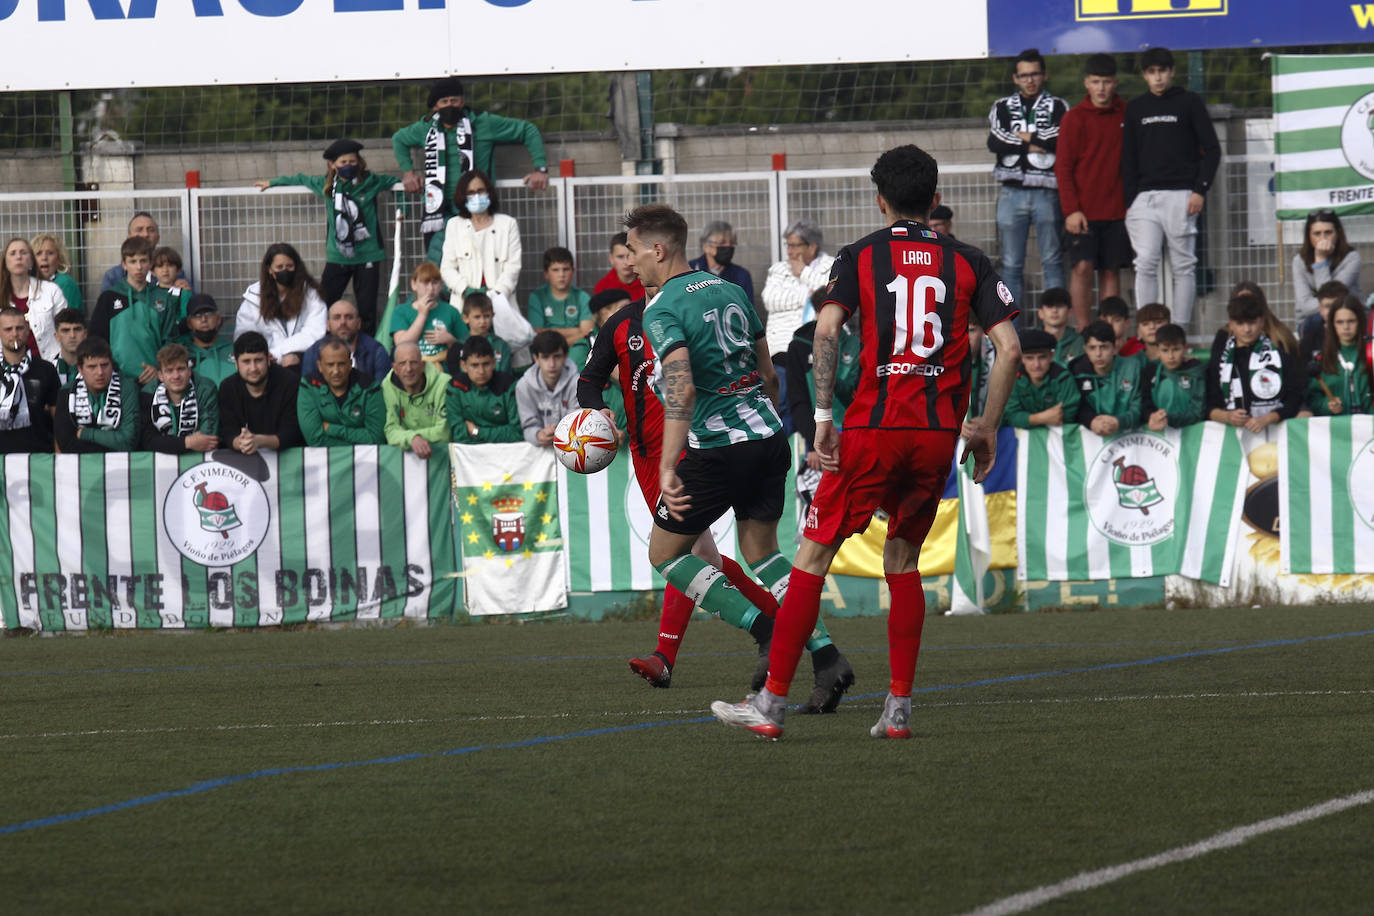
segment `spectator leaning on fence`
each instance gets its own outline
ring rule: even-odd
[[[150,252],[158,247],[160,240],[160,228],[152,215],[145,211],[138,211],[131,219],[127,228],[127,237],[137,237],[146,239],[150,245]],[[121,254],[121,264],[111,268],[103,276],[100,290],[102,293],[115,287],[118,283],[127,277]],[[176,286],[190,290],[191,286],[184,273],[178,273]]]
[[[1364,346],[1363,331],[1366,325],[1365,311],[1357,297],[1349,296],[1332,309],[1326,327],[1325,341],[1320,361],[1310,383],[1308,395],[1308,408],[1318,416],[1369,413],[1371,409],[1371,379]]]
[[[1047,74],[1044,59],[1035,48],[1023,51],[1014,62],[1013,80],[1018,91],[995,102],[989,117],[991,128],[986,145],[997,156],[994,178],[1001,183],[997,207],[997,222],[1002,255],[1002,277],[1016,302],[1023,302],[1025,257],[1030,226],[1034,225],[1042,263],[1043,287],[1065,287],[1060,238],[1062,219],[1054,169],[1061,120],[1067,107],[1065,102],[1044,89]]]
[[[300,367],[303,353],[326,333],[327,309],[318,285],[305,266],[295,248],[288,243],[280,242],[269,246],[260,265],[259,279],[245,290],[236,318],[235,339],[251,331],[261,333],[268,343],[270,353],[277,364],[285,368]]]
[[[302,433],[308,446],[347,446],[385,443],[386,407],[380,385],[353,368],[349,346],[338,338],[328,337],[321,343],[316,371],[301,379],[298,392],[297,413]]]
[[[361,330],[361,318],[355,305],[347,300],[338,300],[329,306],[325,336],[311,345],[302,356],[302,376],[308,375],[317,370],[319,350],[324,341],[331,337],[342,341],[349,347],[351,364],[371,381],[380,381],[392,367],[392,357],[379,342]]]
[[[31,452],[52,452],[54,447],[53,419],[61,387],[57,370],[48,362],[32,354],[29,349],[30,330],[25,315],[12,306],[2,306],[0,310],[0,350],[4,354],[0,366],[0,454]]]
[[[1149,429],[1158,432],[1168,427],[1181,427],[1202,421],[1205,417],[1205,370],[1200,361],[1191,357],[1185,330],[1179,325],[1167,323],[1155,329],[1154,336],[1159,361],[1150,363],[1145,368],[1142,408]]]
[[[733,262],[737,247],[737,236],[731,224],[722,220],[708,222],[699,239],[702,255],[688,262],[691,268],[709,272],[742,288],[752,307],[754,303],[754,290],[752,278],[748,270]]]
[[[78,348],[78,374],[59,396],[54,424],[57,447],[63,453],[131,452],[138,441],[139,394],[134,380],[124,378],[116,366],[110,346],[102,337],[91,335]]]
[[[328,219],[326,234],[326,265],[319,280],[323,297],[328,303],[338,300],[351,281],[364,332],[375,335],[381,266],[385,256],[377,208],[377,197],[399,181],[394,176],[370,172],[361,154],[362,144],[350,139],[339,139],[330,144],[322,154],[327,166],[324,176],[297,174],[254,183],[260,190],[281,186],[304,186],[325,200]]]
[[[556,332],[545,330],[537,334],[530,348],[535,365],[522,376],[516,385],[515,392],[522,430],[526,441],[536,446],[552,446],[555,426],[569,412],[578,408],[576,393],[579,371],[567,358],[568,347],[565,339]]]
[[[461,368],[452,378],[447,397],[447,415],[452,442],[475,444],[522,441],[521,420],[515,395],[516,380],[511,373],[496,371],[494,353],[489,340],[475,335],[450,352],[450,360],[457,356]]]
[[[37,273],[41,278],[55,283],[62,291],[68,307],[80,310],[83,306],[83,298],[79,283],[71,274],[71,262],[67,247],[61,238],[51,233],[39,233],[29,241],[34,254]]]
[[[233,349],[237,372],[221,383],[219,393],[220,421],[219,441],[226,447],[231,447],[244,454],[255,454],[260,448],[285,449],[304,444],[297,416],[297,393],[299,378],[295,373],[271,363],[268,342],[260,332],[250,331],[235,338]]]
[[[232,341],[222,338],[219,333],[223,320],[215,300],[206,293],[192,296],[187,306],[186,324],[187,332],[175,341],[187,349],[191,359],[192,368],[196,375],[217,387],[227,378],[236,372]]]
[[[1337,281],[1345,285],[1350,295],[1361,298],[1359,280],[1361,261],[1359,253],[1348,242],[1344,228],[1338,216],[1331,210],[1317,210],[1308,214],[1304,225],[1303,244],[1291,264],[1295,298],[1295,309],[1300,335],[1321,331],[1318,290],[1327,282]]]
[[[1055,165],[1061,208],[1064,213],[1074,317],[1080,327],[1090,322],[1096,273],[1098,298],[1120,295],[1119,269],[1132,266],[1133,254],[1125,224],[1125,210],[1120,169],[1125,102],[1117,93],[1117,66],[1111,55],[1095,54],[1087,58],[1084,85],[1088,93],[1080,103],[1064,115],[1060,128]]]
[[[1116,332],[1107,321],[1097,320],[1083,330],[1085,354],[1069,364],[1081,396],[1077,421],[1099,436],[1107,436],[1139,427],[1142,418],[1141,379],[1143,360],[1128,357],[1118,358],[1116,348]]]
[[[645,291],[634,268],[633,261],[627,242],[627,233],[621,232],[611,236],[608,249],[608,260],[610,268],[593,287],[593,295],[611,289],[618,289],[626,292],[631,301],[645,297]]]
[[[85,316],[80,310],[69,307],[58,312],[54,317],[55,335],[59,348],[59,355],[49,362],[54,365],[62,385],[66,385],[76,373],[76,351],[88,335],[88,326]]]
[[[384,378],[381,385],[385,410],[384,433],[387,444],[412,451],[421,458],[428,459],[433,452],[432,445],[441,445],[451,440],[447,412],[447,400],[451,377],[432,362],[424,361],[416,343],[401,343],[393,351],[393,368]]]
[[[1194,307],[1197,221],[1220,161],[1220,147],[1205,105],[1198,95],[1172,85],[1175,59],[1167,48],[1157,47],[1146,50],[1139,61],[1149,91],[1128,103],[1125,116],[1122,155],[1122,181],[1127,208],[1126,225],[1135,254],[1135,295],[1137,305],[1160,301],[1159,270],[1162,252],[1167,248],[1174,288],[1169,302],[1175,322],[1187,328]]]
[[[1307,393],[1308,374],[1306,365],[1294,348],[1286,348],[1265,332],[1267,305],[1261,298],[1247,294],[1233,296],[1228,305],[1229,325],[1216,334],[1206,375],[1206,405],[1209,419],[1239,427],[1258,433],[1277,421],[1294,417],[1303,406]]]
[[[1021,370],[1015,383],[1004,413],[1004,425],[1026,429],[1036,426],[1058,426],[1078,420],[1080,397],[1075,377],[1067,368],[1055,360],[1057,341],[1050,333],[1037,329],[1024,329],[1019,332],[1021,347]]]
[[[194,374],[190,352],[182,344],[172,343],[161,348],[157,353],[158,382],[141,392],[139,424],[143,450],[179,455],[189,452],[209,452],[218,446],[219,424],[218,392],[216,383]]]
[[[530,122],[484,112],[475,112],[467,106],[462,81],[450,77],[435,82],[430,88],[428,100],[432,112],[420,120],[395,132],[392,137],[393,152],[404,173],[404,189],[411,194],[423,191],[423,218],[421,227],[426,250],[434,261],[434,249],[443,245],[442,235],[448,220],[456,214],[454,207],[456,184],[460,176],[473,169],[493,175],[493,150],[496,143],[523,143],[536,169],[523,178],[532,191],[547,188],[548,174],[543,143],[537,127]],[[414,148],[422,149],[421,168],[415,168],[411,153]]]
[[[769,267],[762,293],[762,300],[766,315],[765,333],[770,354],[778,356],[787,352],[798,329],[815,317],[810,301],[813,293],[827,284],[834,257],[821,251],[823,236],[820,227],[811,220],[800,219],[789,225],[783,234],[787,257]]]
[[[37,275],[33,252],[27,240],[17,237],[7,240],[4,251],[3,265],[0,269],[0,307],[7,306],[14,307],[26,315],[31,334],[28,344],[33,355],[46,359],[53,359],[59,350],[54,334],[54,316],[68,306],[64,296],[57,284],[42,279]]]

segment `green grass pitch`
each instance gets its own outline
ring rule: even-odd
[[[740,699],[755,661],[746,636],[715,621],[693,622],[670,690],[654,690],[628,672],[626,658],[652,648],[653,621],[0,639],[0,879],[6,912],[369,912],[960,913],[1076,875],[1154,855],[1374,786],[1374,616],[1368,606],[1013,615],[928,620],[913,704],[913,742],[869,739],[887,683],[884,619],[831,621],[860,678],[836,716],[789,716],[784,740],[769,744],[706,720],[711,699]],[[1374,805],[1361,805],[1219,851],[1115,880],[1050,902],[1040,912],[1367,912],[1374,895]],[[810,683],[805,659],[793,701]]]

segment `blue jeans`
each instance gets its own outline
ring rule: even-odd
[[[1040,250],[1043,276],[1043,288],[1066,287],[1060,238],[1063,220],[1057,190],[1041,188],[1028,188],[1003,185],[1000,190],[997,207],[997,221],[1001,250],[1002,278],[1014,298],[1024,311],[1028,307],[1022,302],[1025,255],[1030,227],[1034,225]]]

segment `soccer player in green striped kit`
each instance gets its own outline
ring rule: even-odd
[[[780,601],[792,568],[778,550],[777,524],[781,517],[791,454],[775,408],[778,386],[758,316],[742,289],[711,274],[690,269],[684,254],[689,231],[685,218],[664,204],[638,206],[625,219],[632,260],[643,285],[660,289],[644,310],[642,324],[660,364],[659,394],[665,410],[660,469],[661,495],[649,544],[650,561],[669,582],[704,609],[751,633],[766,654],[774,623],[744,597],[721,571],[691,553],[698,536],[729,509],[734,509],[741,554],[755,574]],[[824,703],[807,705],[809,711],[832,712],[854,679],[852,668],[831,640],[820,620],[807,643],[816,673],[815,698],[825,693]]]

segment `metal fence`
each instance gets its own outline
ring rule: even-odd
[[[782,232],[793,219],[810,218],[822,228],[830,251],[877,228],[881,222],[866,169],[554,178],[548,190],[533,192],[516,179],[496,182],[503,210],[519,221],[524,247],[523,267],[517,295],[521,300],[542,283],[542,251],[553,245],[565,245],[575,254],[577,283],[588,290],[607,269],[607,243],[627,210],[640,203],[661,199],[685,214],[692,232],[689,256],[698,256],[697,237],[709,222],[720,218],[734,225],[738,240],[735,262],[749,269],[760,287],[769,264],[783,258]],[[119,261],[118,251],[133,212],[145,209],[159,221],[162,243],[179,249],[196,289],[215,295],[226,315],[233,315],[244,289],[257,279],[262,252],[273,242],[290,241],[316,276],[324,266],[326,227],[323,202],[303,188],[217,188],[0,194],[0,231],[7,237],[53,232],[65,238],[88,305],[97,297],[102,273]],[[1292,320],[1293,298],[1289,267],[1300,232],[1299,224],[1286,224],[1281,247],[1272,213],[1272,156],[1257,136],[1258,152],[1225,157],[1207,208],[1200,248],[1198,309],[1191,329],[1196,339],[1205,340],[1225,321],[1225,301],[1231,286],[1244,278],[1262,284],[1279,316]],[[948,166],[941,172],[942,199],[955,210],[954,233],[997,257],[996,204],[998,187],[987,164]],[[419,229],[419,202],[398,187],[378,201],[387,249],[392,249],[390,214],[401,208],[403,283],[424,255]],[[1033,309],[1041,289],[1038,254],[1033,243],[1027,255],[1025,308]],[[1374,217],[1361,217],[1346,222],[1352,242],[1374,241]],[[1126,271],[1122,289],[1131,289],[1130,271]]]

